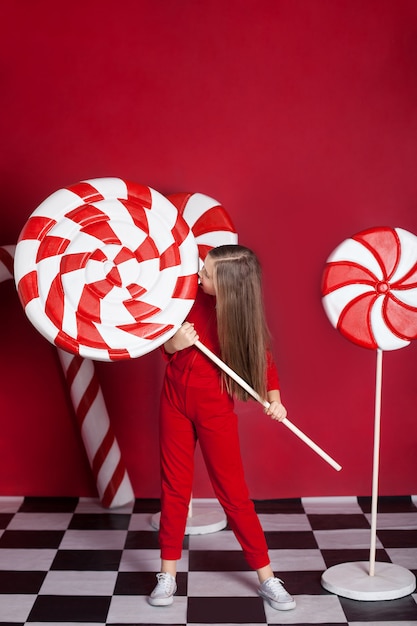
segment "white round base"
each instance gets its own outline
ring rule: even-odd
[[[375,563],[375,576],[369,576],[369,562],[349,562],[331,567],[322,574],[321,583],[325,589],[340,596],[356,600],[372,601],[396,599],[411,594],[416,588],[416,580],[414,574],[405,568],[391,563],[379,562]]]
[[[185,535],[190,535],[207,534],[217,532],[225,528],[227,524],[227,521],[222,510],[214,509],[210,509],[206,506],[200,508],[198,504],[193,504],[192,512],[192,516],[188,517],[185,531]],[[160,513],[157,513],[152,516],[151,523],[153,528],[159,529],[160,517]]]

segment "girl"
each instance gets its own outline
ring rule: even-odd
[[[193,345],[199,339],[271,404],[265,411],[272,419],[280,421],[288,414],[281,401],[277,371],[268,348],[269,338],[263,308],[260,265],[254,253],[241,245],[224,245],[211,249],[199,274],[200,284],[197,297],[187,319],[173,337],[164,344],[164,351],[168,360],[161,401],[160,423],[161,477],[161,509],[159,539],[161,550],[161,572],[157,574],[157,585],[148,599],[151,605],[164,606],[172,604],[176,586],[176,561],[180,558],[192,488],[194,450],[198,439],[214,491],[227,516],[228,523],[240,544],[249,566],[256,570],[260,585],[258,592],[274,609],[287,610],[295,607],[295,601],[285,590],[280,579],[275,577],[271,567],[265,537],[246,485],[239,446],[238,425],[233,399],[248,400],[248,394]]]

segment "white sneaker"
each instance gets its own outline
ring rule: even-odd
[[[275,577],[270,577],[259,586],[258,590],[258,594],[268,602],[272,608],[279,610],[289,610],[295,608],[296,603],[292,596],[288,594],[283,585],[283,581]]]
[[[156,586],[148,598],[148,602],[153,606],[167,606],[173,604],[173,597],[177,589],[175,578],[168,573],[158,573],[156,576],[158,581]]]

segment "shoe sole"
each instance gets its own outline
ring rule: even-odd
[[[152,598],[148,598],[148,603],[153,606],[168,606],[172,605],[174,600],[173,597],[169,597],[171,598],[162,598],[156,599]]]
[[[290,610],[294,609],[296,607],[296,603],[294,599],[292,602],[284,602],[280,603],[273,600],[259,592],[259,596],[268,602],[273,609],[283,611]]]

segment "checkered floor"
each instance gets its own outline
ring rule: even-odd
[[[228,528],[213,533],[189,534],[185,537],[183,556],[178,568],[178,591],[172,607],[156,608],[148,605],[146,597],[155,584],[155,574],[159,566],[158,534],[151,524],[158,520],[159,502],[155,500],[138,500],[131,505],[115,510],[104,510],[97,500],[72,498],[4,498],[0,499],[0,626],[21,624],[98,625],[174,624],[181,625],[225,624],[362,625],[417,625],[417,592],[400,599],[385,601],[360,601],[347,599],[328,592],[321,586],[321,574],[329,567],[350,561],[368,561],[370,549],[370,498],[293,499],[256,502],[256,507],[267,538],[273,567],[297,602],[296,610],[285,612],[272,610],[256,595],[257,575],[248,569],[235,538]],[[417,499],[413,497],[380,498],[378,510],[376,562],[393,562],[417,574]],[[207,507],[208,515],[218,508],[217,502],[207,501],[198,504]]]

